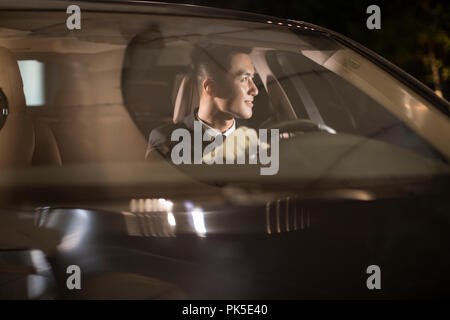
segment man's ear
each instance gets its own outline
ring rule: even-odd
[[[207,79],[203,81],[203,90],[210,96],[215,96],[216,94],[216,83],[214,80],[210,79]]]

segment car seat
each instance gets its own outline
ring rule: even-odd
[[[173,88],[177,89],[177,92],[174,104],[173,120],[174,124],[180,121],[187,116],[193,112],[199,105],[200,100],[196,82],[195,77],[192,73],[188,73],[183,76],[179,86],[174,85],[176,86]],[[182,76],[177,75],[178,79]]]
[[[7,114],[4,125],[0,130],[0,167],[21,166],[31,163],[35,146],[35,139],[33,123],[31,118],[26,112],[25,99],[22,80],[16,59],[10,51],[4,48],[0,47],[0,88],[3,93],[3,109],[8,111],[1,112]]]
[[[53,134],[46,124],[39,122],[34,122],[30,115],[26,111],[25,98],[22,79],[16,58],[12,52],[6,48],[0,47],[0,79],[1,101],[3,120],[4,124],[0,129],[0,167],[20,167],[32,164],[42,164],[61,165],[61,159],[56,141]]]

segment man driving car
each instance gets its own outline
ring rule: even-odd
[[[151,132],[146,156],[148,159],[155,150],[167,158],[171,156],[171,152],[177,141],[172,141],[171,137],[174,130],[181,128],[187,129],[194,138],[196,129],[201,128],[202,136],[204,131],[208,142],[220,136],[218,141],[222,141],[236,130],[236,120],[252,118],[253,113],[254,97],[258,95],[258,90],[253,80],[255,73],[254,67],[246,49],[233,47],[214,46],[206,48],[199,48],[192,53],[192,60],[194,68],[193,72],[200,98],[198,107],[189,115],[177,123],[156,128]],[[191,139],[192,150],[201,147],[200,154],[202,154],[204,143],[199,146]]]

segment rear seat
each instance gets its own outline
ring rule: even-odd
[[[58,120],[51,123],[51,129],[54,135],[60,151],[62,164],[75,163],[131,162],[136,161],[143,161],[144,159],[147,142],[142,133],[140,132],[123,105],[93,105],[64,106],[58,114],[54,116]]]
[[[33,164],[46,165],[61,165],[61,159],[54,135],[48,126],[44,123],[37,121],[33,121],[32,117],[27,113],[23,88],[23,84],[16,58],[12,52],[6,48],[0,47],[0,88],[3,93],[3,104],[7,110],[7,116],[4,125],[0,130],[0,167],[21,167]]]
[[[32,160],[32,165],[47,165],[60,166],[62,165],[62,161],[59,149],[53,132],[47,124],[42,121],[36,120],[38,121],[34,121],[35,137],[35,148]]]
[[[22,80],[15,55],[9,50],[5,48],[0,48],[0,86],[8,102],[8,113],[4,125],[0,130],[0,167],[22,167],[32,165],[40,165],[59,166],[72,163],[131,161],[139,161],[144,159],[147,142],[145,138],[137,128],[124,106],[119,103],[115,104],[89,104],[60,105],[64,102],[74,103],[74,99],[57,99],[53,102],[59,105],[45,111],[45,116],[40,110],[26,107]],[[72,87],[69,93],[72,95],[84,88]],[[105,75],[100,70],[97,74],[102,80]]]
[[[4,98],[3,104],[8,113],[4,125],[0,130],[0,167],[19,167],[28,165],[31,163],[35,147],[35,135],[33,122],[30,116],[26,112],[25,99],[23,91],[23,83],[15,56],[7,48],[0,47],[0,89],[2,90]]]

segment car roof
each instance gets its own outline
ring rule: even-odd
[[[236,19],[245,19],[262,22],[268,19],[286,20],[267,15],[236,10],[179,3],[175,3],[148,1],[124,0],[80,0],[76,1],[64,0],[5,0],[0,3],[0,7],[12,9],[58,9],[65,8],[69,5],[75,4],[87,9],[93,9],[94,7],[98,9],[123,9],[124,6],[133,6],[137,11],[141,11],[164,14],[168,13],[209,17],[231,18]]]
[[[136,12],[171,15],[183,15],[200,17],[229,19],[265,23],[271,23],[275,25],[294,27],[299,27],[308,30],[326,32],[330,30],[302,21],[281,18],[268,15],[236,10],[188,4],[147,1],[125,0],[80,0],[76,1],[64,0],[24,0],[20,1],[14,0],[4,0],[0,5],[0,9],[35,10],[65,10],[67,6],[75,4],[80,6],[82,10],[130,12],[131,7],[133,12]]]

